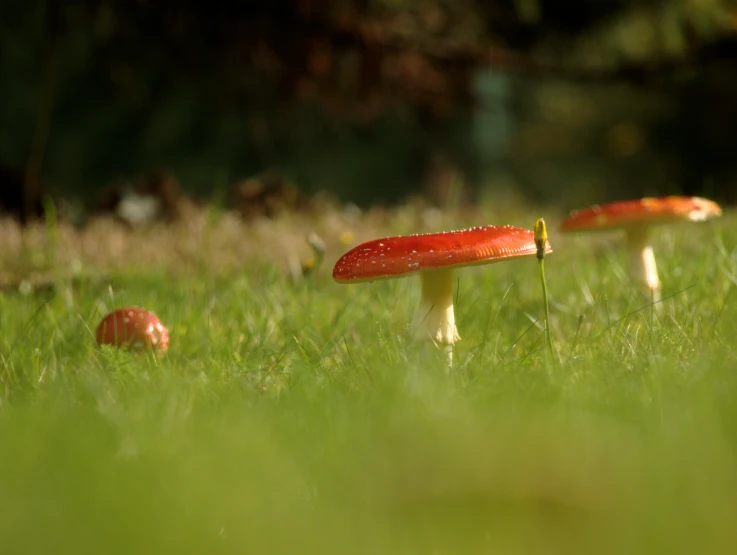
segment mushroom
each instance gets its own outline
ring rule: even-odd
[[[142,308],[130,307],[115,310],[107,314],[100,323],[96,332],[97,345],[113,345],[118,347],[147,348],[157,349],[162,352],[167,351],[169,344],[169,336],[168,331],[155,314]]]
[[[444,345],[452,362],[452,347],[460,338],[455,323],[453,300],[453,270],[464,266],[483,265],[518,257],[535,255],[537,251],[533,231],[511,226],[487,226],[447,232],[391,237],[364,242],[350,250],[339,259],[333,268],[333,280],[344,284],[404,277],[409,274],[419,274],[421,279],[421,301],[413,322],[414,336],[427,336],[436,343]],[[545,241],[546,252],[552,252],[550,244]]]
[[[657,198],[644,198],[637,200],[620,201],[603,205],[596,205],[572,212],[560,225],[561,232],[625,230],[626,236],[626,244],[630,272],[641,288],[650,295],[653,303],[659,303],[661,286],[653,250],[649,238],[650,227],[657,224],[685,221],[698,222],[721,216],[722,211],[719,205],[713,201],[698,197],[676,196],[668,196]]]

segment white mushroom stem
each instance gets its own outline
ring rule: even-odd
[[[434,342],[446,346],[449,358],[452,362],[452,345],[460,340],[455,323],[453,300],[453,270],[441,268],[421,272],[421,279],[422,287],[420,304],[414,318],[413,328],[415,336],[420,338],[429,336]]]
[[[660,300],[660,294],[661,284],[659,279],[655,257],[652,247],[649,243],[648,230],[646,226],[629,228],[627,231],[627,247],[629,266],[631,274],[638,282],[638,284],[646,293],[650,295],[653,302],[657,304]]]

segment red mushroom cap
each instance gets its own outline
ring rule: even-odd
[[[169,345],[169,334],[166,328],[154,313],[138,307],[130,307],[115,310],[107,314],[100,323],[97,329],[96,336],[98,345],[112,345],[120,347],[144,348],[153,348],[163,352],[167,350]]]
[[[720,216],[722,212],[718,204],[713,201],[699,197],[671,196],[656,198],[644,198],[637,200],[622,201],[601,205],[596,205],[572,212],[570,216],[563,221],[560,226],[560,231],[610,230],[634,225],[663,223],[679,221],[701,221]]]
[[[487,226],[455,231],[392,237],[368,241],[353,248],[339,259],[333,268],[333,280],[342,283],[394,278],[407,273],[440,268],[487,264],[522,256],[535,255],[537,251],[532,230],[508,226]],[[546,253],[552,252],[550,244],[546,242]]]

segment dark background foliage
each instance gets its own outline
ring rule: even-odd
[[[281,0],[215,4],[202,2],[5,0],[0,8],[0,152],[3,203],[22,197],[19,187],[26,186],[26,206],[33,207],[42,190],[91,202],[108,185],[166,167],[176,175],[184,191],[207,197],[222,194],[241,179],[276,168],[306,193],[326,191],[359,204],[397,201],[418,192],[441,204],[448,196],[447,176],[462,177],[464,196],[513,191],[531,200],[568,206],[642,195],[678,193],[701,194],[726,202],[737,199],[737,3],[725,0],[652,2],[629,0]]]

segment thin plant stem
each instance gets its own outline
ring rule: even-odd
[[[549,320],[549,307],[545,275],[544,266],[544,258],[539,258],[539,267],[542,286],[544,309],[545,325],[544,327],[546,344],[551,357],[553,356],[552,344]]]
[[[542,288],[544,308],[544,323],[545,341],[550,357],[553,358],[553,352],[549,320],[549,306],[547,288],[545,276],[544,265],[545,249],[547,242],[547,234],[545,222],[543,218],[539,218],[535,223],[534,230],[534,234]]]

